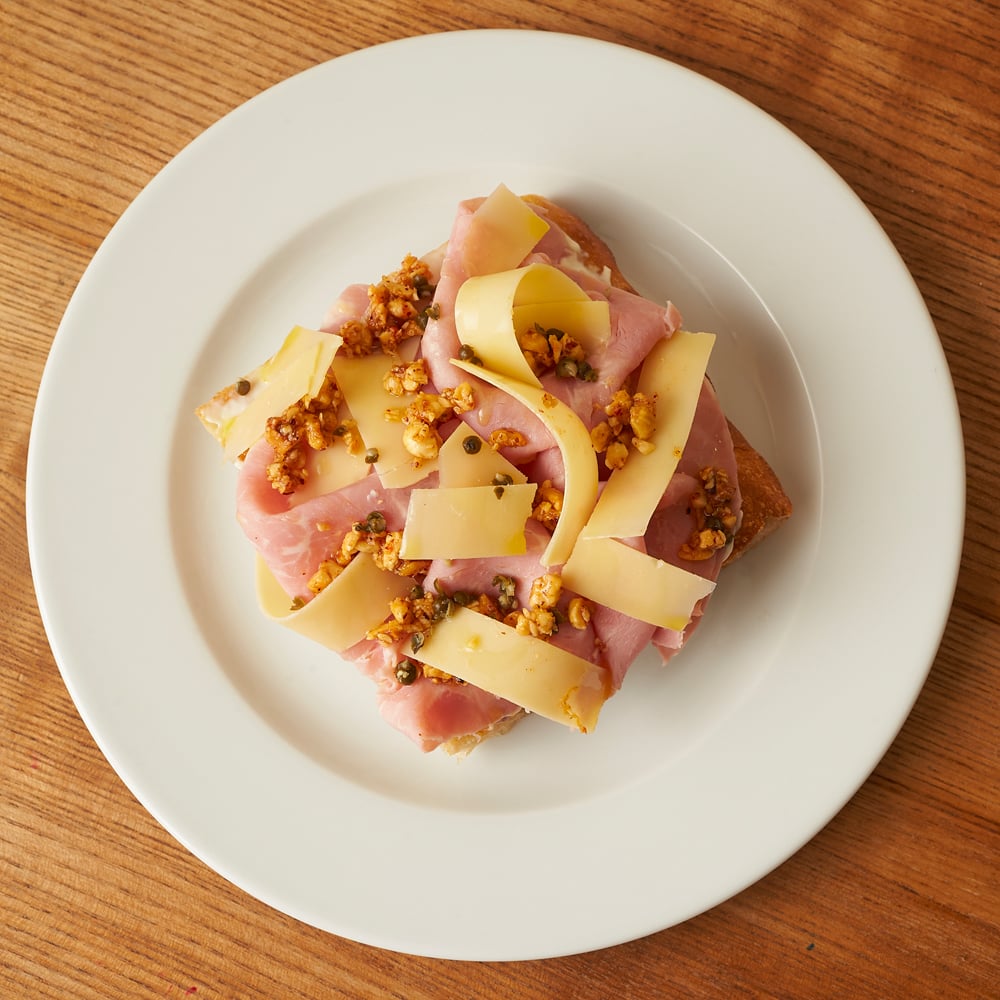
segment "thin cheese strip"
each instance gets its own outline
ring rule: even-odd
[[[645,360],[637,384],[638,391],[656,397],[656,428],[650,440],[656,448],[647,454],[632,450],[625,465],[612,473],[582,534],[589,538],[622,538],[642,536],[676,468],[688,438],[715,338],[714,334],[677,331],[669,338],[658,343]]]
[[[261,558],[257,557],[256,579],[258,599],[261,609],[266,616],[292,630],[337,652],[341,652],[363,639],[368,631],[383,622],[388,615],[390,602],[409,593],[414,585],[412,580],[379,568],[370,556],[360,552],[340,574],[300,610],[290,610],[290,599]]]
[[[511,482],[518,484],[527,482],[527,476],[464,424],[443,443],[438,456],[439,486],[444,487],[464,487],[494,485],[497,477],[509,477]],[[466,448],[469,441],[475,442],[470,448]]]
[[[403,442],[404,424],[386,419],[386,410],[403,409],[417,396],[411,393],[399,398],[387,392],[383,384],[384,374],[401,359],[377,352],[363,357],[349,357],[338,355],[334,360],[333,369],[342,393],[367,449],[374,449],[378,456],[374,464],[381,481],[388,488],[400,488],[408,486],[425,478],[436,466],[437,458],[418,461],[406,449]]]
[[[306,482],[295,490],[291,497],[292,505],[298,505],[317,497],[331,493],[363,478],[371,473],[371,466],[365,463],[363,450],[357,454],[352,454],[339,442],[325,449],[314,453],[313,464]]]
[[[521,199],[501,183],[472,215],[462,248],[462,259],[466,275],[470,276],[486,274],[515,267],[521,263],[551,227]]]
[[[540,639],[520,634],[513,628],[466,608],[459,607],[437,624],[413,658],[468,682],[544,717],[585,733],[594,730],[602,706],[610,692],[606,669]]]
[[[529,385],[483,367],[453,359],[452,364],[508,393],[536,414],[552,434],[559,448],[564,464],[565,483],[563,505],[556,527],[540,562],[545,567],[557,566],[565,562],[594,507],[598,488],[598,474],[596,457],[588,430],[573,410],[560,400],[536,385]]]
[[[569,560],[561,570],[564,587],[601,604],[648,623],[680,631],[689,623],[696,602],[714,591],[714,582],[652,557],[613,538],[588,538],[579,540]]]
[[[526,553],[525,524],[531,514],[536,488],[532,482],[520,485],[415,489],[411,492],[400,551],[401,558],[409,560],[479,558]]]
[[[536,321],[546,328],[557,328],[576,337],[590,351],[610,337],[610,315],[607,301],[592,301],[572,279],[551,265],[536,263],[522,268],[470,278],[463,283],[458,292],[455,305],[455,322],[459,340],[470,347],[489,369],[534,385],[540,384],[524,356],[516,335],[532,327]]]
[[[268,418],[281,414],[290,406],[305,396],[312,396],[318,393],[342,340],[338,335],[296,327],[288,335],[278,353],[248,378],[252,388],[245,409],[220,427],[219,437],[226,461],[234,461],[263,436]]]

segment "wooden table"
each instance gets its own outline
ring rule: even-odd
[[[997,723],[1000,700],[1000,578],[995,515],[1000,486],[1000,414],[997,410],[1000,133],[1000,5],[982,0],[830,4],[817,0],[666,3],[497,0],[494,13],[451,0],[251,3],[149,0],[6,0],[0,12],[0,199],[0,289],[7,423],[2,439],[2,662],[0,704],[0,991],[4,996],[268,998],[371,997],[812,997],[984,998],[1000,996],[1000,794]],[[524,27],[573,31],[639,48],[685,65],[737,91],[789,126],[833,165],[870,207],[906,260],[934,317],[955,380],[967,442],[969,512],[966,546],[953,611],[928,682],[902,732],[869,781],[817,837],[766,879],[684,925],[600,953],[521,964],[465,964],[407,957],[338,939],[273,912],[224,881],[181,848],[134,800],[96,748],[59,679],[34,602],[24,532],[25,460],[35,394],[54,330],[85,266],[120,213],[172,156],[220,116],[268,86],[313,64],[390,38],[464,27]]]

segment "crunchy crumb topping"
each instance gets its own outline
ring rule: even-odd
[[[496,602],[487,594],[475,596],[459,592],[448,594],[443,591],[428,592],[416,584],[410,594],[392,600],[386,620],[368,632],[367,637],[386,645],[392,645],[409,640],[410,651],[416,655],[437,622],[447,617],[457,604],[498,619],[500,615]],[[402,684],[410,684],[421,675],[437,683],[465,684],[464,681],[434,667],[406,657],[397,667],[396,678]]]
[[[564,613],[558,607],[563,592],[561,574],[545,573],[533,580],[529,594],[528,607],[510,611],[504,619],[504,623],[514,628],[520,634],[548,640],[559,631],[560,625],[568,621],[571,627],[580,630],[586,629],[590,623],[593,611],[593,604],[578,595],[571,598]]]
[[[575,596],[570,601],[567,610],[567,618],[571,626],[578,630],[585,630],[591,620],[593,609],[591,603],[580,596]]]
[[[430,632],[434,623],[446,617],[450,610],[449,598],[433,593],[428,593],[419,585],[415,585],[410,595],[393,599],[390,603],[388,617],[379,625],[369,630],[366,637],[376,640],[384,645],[391,645],[410,637],[413,651],[417,651],[423,643],[423,638]]]
[[[557,375],[564,378],[575,378],[585,381],[595,381],[598,375],[588,362],[583,345],[561,330],[554,328],[546,329],[537,323],[517,336],[518,343],[533,373],[539,377],[554,370]]]
[[[562,579],[559,574],[547,573],[536,578],[532,583],[529,595],[529,605],[533,608],[553,609],[556,605],[562,593]]]
[[[449,419],[471,410],[474,405],[474,396],[471,384],[463,382],[453,389],[446,388],[439,394],[420,392],[406,407],[390,408],[385,411],[385,420],[401,422],[404,426],[402,437],[404,447],[417,464],[434,458],[438,455],[442,441],[438,427]]]
[[[630,393],[625,387],[617,391],[604,409],[605,418],[591,429],[591,439],[595,452],[605,455],[605,465],[612,470],[623,467],[628,459],[630,447],[643,454],[648,454],[656,448],[650,439],[656,428],[656,397],[639,392]]]
[[[267,478],[278,492],[287,495],[305,483],[308,473],[306,466],[308,449],[320,451],[329,447],[339,438],[353,450],[361,445],[352,427],[350,431],[336,419],[342,395],[331,371],[326,377],[316,397],[305,396],[290,406],[281,415],[268,418],[264,437],[274,450],[274,458],[267,468]]]
[[[706,467],[699,471],[700,482],[690,500],[689,510],[694,520],[694,528],[688,540],[680,547],[679,554],[681,558],[692,561],[707,560],[730,543],[737,525],[737,517],[729,506],[736,493],[725,470],[717,467]]]
[[[561,575],[546,573],[532,581],[527,608],[517,609],[514,578],[498,575],[491,581],[498,591],[496,597],[488,593],[476,594],[458,591],[448,594],[437,582],[432,592],[416,582],[410,594],[391,600],[386,620],[367,632],[367,637],[388,646],[409,642],[409,654],[397,663],[396,678],[400,684],[410,684],[421,676],[438,683],[466,683],[460,679],[414,659],[437,623],[450,615],[454,607],[461,606],[507,624],[520,633],[544,639],[551,638],[566,620],[575,629],[586,630],[591,620],[593,605],[582,597],[572,597],[564,615],[557,606],[562,594]]]
[[[403,560],[400,556],[402,531],[388,531],[383,515],[377,511],[371,513],[365,522],[357,522],[345,534],[339,545],[326,560],[322,562],[308,582],[308,588],[317,595],[340,574],[358,553],[368,553],[380,568],[406,578],[422,576],[427,570],[430,561],[416,560]]]
[[[416,392],[424,386],[429,383],[430,379],[425,360],[421,358],[408,363],[401,363],[392,366],[383,377],[383,387],[389,394],[399,397]]]
[[[497,451],[507,447],[518,447],[526,445],[528,441],[527,437],[521,432],[511,428],[504,427],[496,429],[490,433],[488,441],[490,447]]]
[[[344,339],[344,350],[350,356],[363,356],[380,349],[386,354],[397,355],[399,346],[404,340],[421,335],[434,311],[431,301],[434,291],[432,271],[425,262],[409,254],[403,260],[398,270],[383,276],[380,282],[368,287],[369,304],[363,321],[349,321],[339,332]]]
[[[550,531],[554,531],[559,519],[562,510],[564,498],[563,492],[553,487],[551,480],[545,480],[537,487],[532,510],[531,517],[540,523]]]

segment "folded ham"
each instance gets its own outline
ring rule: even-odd
[[[331,542],[377,511],[390,531],[403,529],[411,490],[436,484],[435,476],[402,488],[385,488],[376,472],[333,492],[304,500],[275,491],[265,473],[275,454],[263,438],[246,455],[239,472],[236,503],[238,521],[282,589],[303,604],[314,598],[308,581],[330,553]],[[521,264],[548,263],[571,277],[591,299],[608,301],[612,331],[606,345],[588,359],[598,376],[592,382],[546,374],[540,378],[545,389],[571,407],[589,429],[599,422],[611,397],[636,372],[654,345],[677,332],[682,319],[672,304],[661,306],[609,282],[607,270],[594,268],[541,204],[532,208],[550,227]],[[409,684],[400,682],[395,666],[409,654],[406,638],[387,643],[368,637],[342,654],[375,682],[379,709],[386,720],[424,750],[458,746],[521,715],[520,706],[466,683],[443,682],[422,675]],[[736,491],[729,508],[738,516],[740,505],[736,459],[727,421],[712,387],[706,378],[683,456],[657,507],[645,535],[626,543],[657,558],[714,581],[727,554],[724,549],[696,562],[680,559],[679,551],[692,532],[691,498],[698,491],[701,469],[724,469]],[[704,612],[705,597],[683,632],[655,626],[603,606],[596,606],[584,628],[563,627],[546,640],[606,669],[610,691],[619,689],[633,660],[652,642],[665,661],[680,649]],[[562,485],[565,470],[555,441],[540,419],[509,395],[483,382],[476,382],[474,407],[441,429],[442,435],[474,431],[485,439],[498,427],[522,431],[526,443],[504,449],[504,456],[527,473],[531,482]],[[465,279],[465,240],[480,199],[460,204],[439,269],[431,314],[416,355],[425,362],[432,382],[424,391],[439,392],[469,378],[451,363],[461,350],[455,320],[455,299]],[[425,591],[436,587],[448,592],[486,593],[500,576],[515,581],[517,606],[527,604],[530,582],[547,571],[539,561],[550,534],[539,522],[530,519],[526,528],[527,552],[518,556],[433,561],[421,581]],[[369,299],[365,286],[350,286],[327,315],[324,331],[336,334],[351,322],[363,322]]]

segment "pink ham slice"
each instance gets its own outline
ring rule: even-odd
[[[602,419],[602,410],[628,375],[639,366],[656,342],[674,332],[681,324],[681,316],[673,305],[660,306],[627,291],[610,287],[575,259],[572,241],[554,224],[533,253],[526,258],[526,263],[543,262],[560,266],[594,297],[609,300],[612,333],[606,346],[588,359],[599,376],[593,383],[549,374],[541,379],[546,390],[572,407],[589,428]],[[467,278],[463,262],[463,243],[475,209],[482,199],[461,203],[455,219],[434,300],[440,311],[439,318],[428,323],[420,350],[437,388],[452,387],[469,377],[451,364],[461,347],[455,323],[454,307],[459,288]],[[492,429],[509,428],[522,432],[529,444],[505,449],[505,456],[519,465],[555,444],[540,420],[504,392],[478,380],[474,384],[477,406],[462,418],[487,440]]]
[[[486,593],[496,595],[497,589],[492,580],[499,574],[514,580],[517,610],[528,607],[532,581],[548,571],[539,563],[549,538],[548,532],[537,522],[530,519],[526,526],[527,552],[523,555],[474,560],[434,561],[427,575],[427,586],[432,587],[437,580],[449,594],[462,591],[472,594]],[[591,623],[583,630],[566,623],[547,641],[591,662],[608,667],[612,690],[617,690],[634,658],[651,640],[655,628],[608,608],[595,607]],[[564,610],[575,594],[565,589],[558,606]]]
[[[263,440],[251,448],[240,471],[237,488],[237,519],[288,595],[309,601],[308,579],[355,522],[365,520],[372,511],[381,511],[391,531],[404,525],[410,490],[385,490],[375,473],[335,492],[298,503],[274,491],[264,473],[274,454]],[[343,654],[376,683],[378,706],[383,717],[426,752],[452,739],[481,731],[520,711],[516,705],[467,684],[438,683],[422,677],[408,686],[396,680],[395,666],[409,651],[406,642],[388,646],[366,639]],[[671,305],[662,308],[631,293],[608,287],[598,275],[581,269],[571,241],[554,225],[528,259],[550,261],[570,273],[592,294],[609,298],[613,332],[608,346],[590,359],[600,378],[592,383],[546,376],[545,388],[569,404],[591,426],[599,420],[601,409],[657,341],[680,327],[681,317]],[[736,464],[728,426],[712,387],[706,379],[683,460],[651,520],[645,538],[630,541],[650,554],[715,580],[723,560],[722,554],[700,563],[683,562],[677,552],[694,527],[688,505],[700,469],[708,465],[722,466],[736,483]],[[612,691],[620,687],[632,662],[651,641],[665,661],[682,646],[700,620],[707,598],[684,633],[660,629],[605,607],[595,607],[590,625],[581,631],[566,624],[550,641],[609,669]],[[455,385],[467,377],[449,363],[460,349],[454,323],[454,298],[466,276],[462,267],[462,242],[478,200],[460,206],[441,265],[435,300],[442,310],[439,320],[429,322],[420,350],[431,372],[433,390]],[[508,458],[525,466],[534,482],[550,479],[559,487],[563,478],[561,456],[550,435],[534,416],[503,392],[477,381],[477,408],[463,418],[485,437],[496,427],[521,428],[531,442],[525,448],[504,450]],[[494,593],[493,579],[498,573],[515,578],[520,606],[527,606],[531,582],[544,571],[537,560],[549,537],[544,528],[529,520],[526,556],[432,563],[426,586],[439,579],[449,592]],[[326,315],[322,328],[334,333],[348,320],[362,318],[368,302],[366,285],[348,287]]]
[[[262,439],[250,449],[240,471],[237,482],[237,520],[279,583],[290,596],[308,600],[312,595],[306,585],[321,563],[330,556],[354,523],[365,520],[372,511],[383,513],[389,530],[400,530],[405,522],[409,491],[385,489],[376,475],[372,474],[333,493],[320,496],[296,505],[273,489],[266,476],[267,465],[273,460],[273,449]]]
[[[717,580],[727,553],[724,549],[705,561],[682,560],[677,553],[693,531],[694,525],[688,502],[698,486],[700,470],[710,466],[724,469],[735,489],[731,508],[738,518],[741,505],[736,462],[732,439],[726,419],[710,381],[705,379],[689,437],[678,468],[651,519],[645,537],[646,551],[651,555],[711,580]],[[700,621],[708,602],[706,597],[696,606],[692,620],[683,633],[660,627],[655,632],[651,640],[665,662],[676,654],[689,638]]]
[[[378,695],[379,711],[385,721],[408,737],[426,753],[453,739],[482,732],[519,712],[518,706],[470,685],[438,682],[421,677],[412,684]]]
[[[321,331],[337,333],[347,321],[363,319],[369,304],[368,285],[355,284],[347,287],[330,307],[327,312],[320,327]]]
[[[452,739],[483,731],[520,711],[519,707],[474,686],[440,682],[421,677],[408,686],[400,684],[395,674],[397,664],[408,655],[406,642],[385,645],[373,640],[363,640],[345,652],[342,656],[377,684],[376,701],[383,719],[423,750],[429,752]]]

